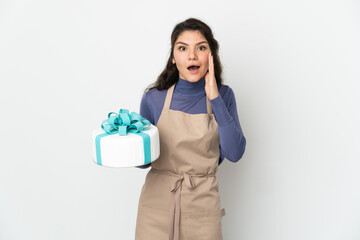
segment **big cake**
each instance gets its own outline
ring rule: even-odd
[[[157,127],[144,118],[139,114],[133,112],[129,114],[129,111],[125,109],[120,109],[119,114],[112,112],[108,114],[108,119],[104,120],[100,127],[94,130],[92,135],[93,143],[93,159],[98,165],[109,167],[132,167],[144,165],[154,161],[159,158],[160,152],[159,133]]]

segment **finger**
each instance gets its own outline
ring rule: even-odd
[[[211,51],[208,56],[208,71],[210,71],[211,65]]]
[[[206,81],[208,79],[209,73],[208,71],[207,71],[204,77]]]
[[[214,74],[214,65],[212,53],[210,53],[209,56],[209,70],[210,74]]]

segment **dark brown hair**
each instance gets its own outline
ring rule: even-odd
[[[211,28],[206,24],[198,19],[192,18],[191,18],[179,23],[175,26],[171,35],[171,50],[170,55],[165,68],[162,73],[158,76],[157,81],[153,83],[146,88],[144,93],[151,89],[156,88],[159,90],[167,89],[177,82],[179,77],[179,73],[176,64],[172,63],[174,48],[175,43],[179,35],[185,31],[198,31],[205,37],[209,44],[211,51],[213,55],[214,65],[214,69],[216,81],[218,85],[222,83],[221,72],[222,74],[222,66],[218,55],[219,45],[217,41],[213,36]]]

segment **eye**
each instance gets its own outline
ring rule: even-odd
[[[199,46],[199,50],[203,51],[204,50],[207,48],[204,46]]]
[[[185,49],[185,47],[184,46],[180,46],[178,49],[181,51],[184,51]]]

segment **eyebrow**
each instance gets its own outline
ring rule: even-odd
[[[183,42],[178,42],[174,45],[179,44],[183,44],[188,46],[188,44]],[[209,43],[207,41],[203,41],[196,44],[197,45],[205,43]]]

